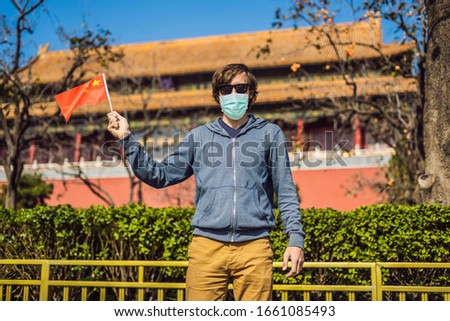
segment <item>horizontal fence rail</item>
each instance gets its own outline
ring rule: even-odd
[[[101,301],[110,300],[176,300],[181,301],[185,299],[185,286],[184,277],[188,262],[182,261],[111,261],[89,260],[0,260],[0,301],[19,300],[27,301],[32,300],[97,300]],[[306,262],[303,267],[305,277],[301,280],[275,280],[273,288],[275,300],[327,300],[371,300],[375,301],[390,300],[441,300],[450,301],[450,263],[336,262]],[[274,270],[281,269],[282,262],[274,262]],[[163,281],[158,271],[162,268],[166,273]],[[356,274],[359,282],[354,282]]]

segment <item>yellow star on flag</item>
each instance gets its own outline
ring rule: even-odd
[[[91,86],[99,86],[100,85],[100,81],[98,80],[93,80],[91,84],[93,85]]]

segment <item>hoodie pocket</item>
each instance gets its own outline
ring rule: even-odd
[[[269,227],[267,215],[262,207],[258,197],[257,190],[256,188],[252,189],[248,188],[240,187],[239,186],[237,196],[236,221],[238,230],[243,230],[265,228]]]
[[[233,214],[233,203],[234,189],[231,185],[226,187],[214,188],[209,188],[204,191],[199,200],[192,223],[194,227],[213,229],[223,229],[230,228]]]

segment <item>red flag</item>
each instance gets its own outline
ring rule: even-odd
[[[86,83],[64,92],[55,96],[55,98],[67,123],[73,111],[80,106],[93,105],[108,99],[107,94],[107,90],[103,81],[103,76],[99,75],[94,78]]]

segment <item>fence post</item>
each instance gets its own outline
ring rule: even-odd
[[[382,301],[383,299],[382,282],[382,275],[381,270],[382,266],[380,263],[376,262],[374,264],[373,262],[373,267],[371,268],[372,276],[372,288],[373,286],[372,295],[372,300],[375,301]]]
[[[144,267],[143,265],[139,265],[138,270],[138,283],[143,283],[144,281]],[[138,301],[144,301],[144,288],[139,288],[138,291]]]
[[[372,301],[377,301],[377,280],[376,267],[376,263],[372,262],[371,265],[370,270],[371,274],[371,278],[372,296]]]
[[[40,294],[40,301],[47,301],[48,299],[48,285],[50,270],[50,265],[48,260],[43,260],[42,262],[41,271],[41,275]]]

